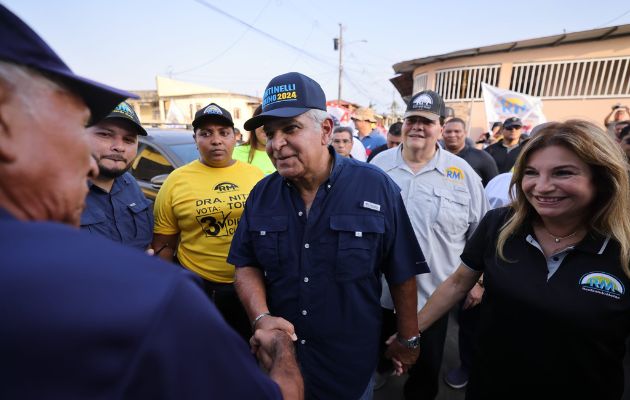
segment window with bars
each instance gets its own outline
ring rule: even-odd
[[[416,76],[414,78],[413,88],[413,92],[414,94],[427,89],[428,74],[424,73]]]
[[[440,70],[436,72],[436,91],[442,96],[445,101],[452,100],[468,100],[481,99],[482,94],[481,83],[486,83],[493,86],[498,86],[500,70],[500,65],[487,65],[485,66],[477,66]]]
[[[630,57],[550,62],[513,64],[510,89],[522,93],[544,98],[609,97],[630,96]]]

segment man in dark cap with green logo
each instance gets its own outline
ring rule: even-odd
[[[153,214],[150,208],[150,203],[145,197],[134,178],[128,171],[137,153],[138,145],[138,135],[146,136],[147,132],[142,126],[137,115],[128,103],[122,102],[104,119],[88,129],[90,138],[92,154],[98,165],[99,174],[91,180],[85,209],[81,217],[81,228],[93,233],[101,235],[120,243],[143,250],[148,248],[152,240],[153,224]]]

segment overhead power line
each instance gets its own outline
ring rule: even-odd
[[[595,28],[595,29],[600,28],[606,26],[615,21],[621,18],[630,13],[630,9],[628,9],[628,10],[616,17]]]
[[[173,73],[173,75],[178,75],[186,73],[197,70],[210,64],[214,62],[230,51],[234,47],[244,38],[251,28],[247,27],[247,29],[243,31],[241,35],[224,50],[217,55],[210,59],[202,63],[190,68]],[[256,22],[261,16],[271,2],[271,0],[269,0],[266,4],[261,10],[256,17],[253,22]]]
[[[204,6],[234,21],[247,27],[265,37],[280,44],[304,55],[314,60],[319,62],[331,66],[335,65],[319,57],[296,46],[272,35],[252,25],[247,22],[242,20],[237,17],[232,15],[205,1],[201,0],[194,0]]]

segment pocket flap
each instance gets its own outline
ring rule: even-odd
[[[136,202],[132,203],[127,206],[132,213],[137,214],[146,210],[147,210],[148,206],[148,203],[144,202],[142,203],[134,203]]]
[[[470,195],[465,192],[455,193],[452,191],[442,188],[434,187],[434,194],[440,197],[445,198],[453,202],[463,205],[468,205],[470,202]]]
[[[359,232],[365,232],[383,234],[385,225],[383,215],[334,215],[330,217],[330,228],[336,231]]]
[[[81,216],[81,221],[80,223],[82,226],[87,225],[92,225],[101,223],[105,222],[107,218],[106,219],[105,213],[101,210],[97,208],[87,208]]]

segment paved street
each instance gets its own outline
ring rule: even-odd
[[[446,340],[444,358],[442,369],[442,376],[448,370],[459,365],[458,354],[457,327],[457,322],[452,313],[449,320],[449,327]],[[402,399],[402,389],[407,376],[395,377],[389,377],[387,384],[382,388],[375,392],[374,400],[387,400]],[[436,400],[464,400],[465,389],[460,389],[456,390],[449,387],[441,380],[439,393]]]

